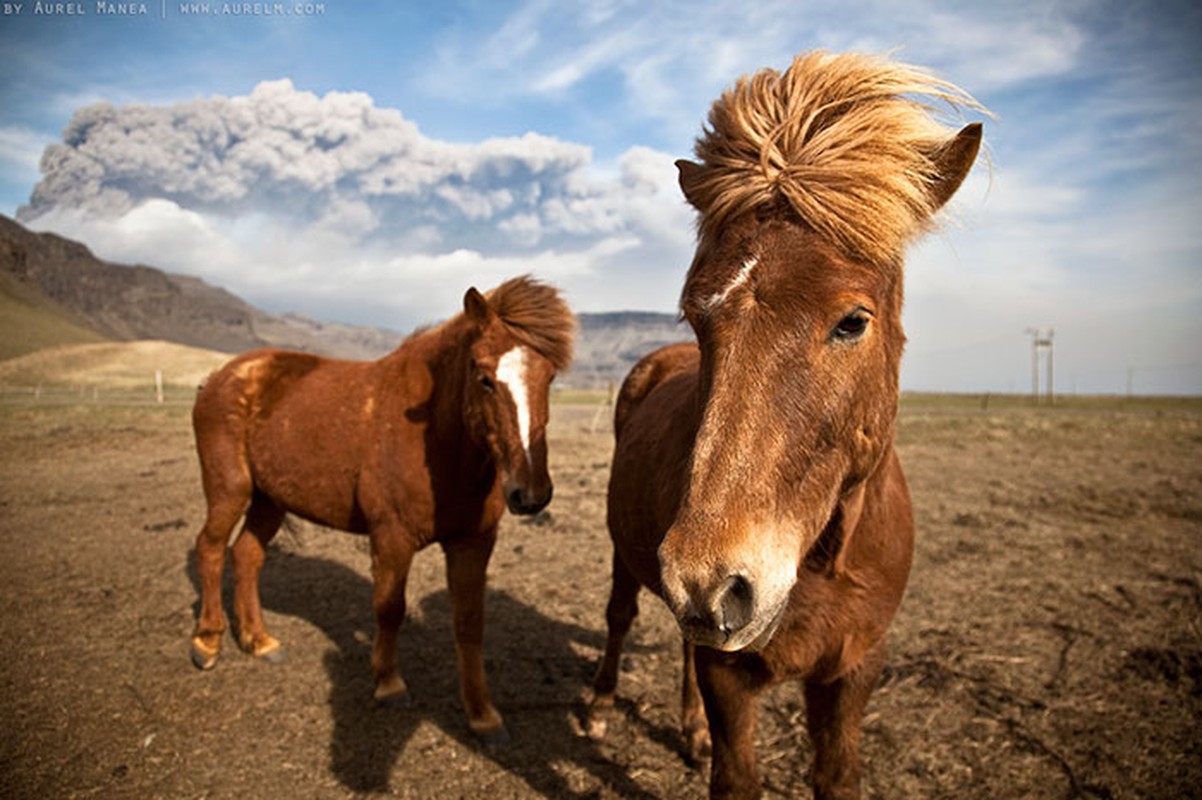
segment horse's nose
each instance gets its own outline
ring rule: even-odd
[[[754,609],[754,592],[751,582],[743,575],[732,575],[720,582],[715,590],[692,593],[686,610],[679,618],[679,624],[685,636],[697,644],[716,645],[723,644],[752,621]]]
[[[506,498],[508,507],[512,513],[522,515],[533,515],[543,510],[552,500],[553,488],[549,483],[542,492],[527,488],[514,488],[509,491]]]

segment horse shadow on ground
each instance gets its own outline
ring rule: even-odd
[[[513,741],[501,746],[485,746],[470,733],[459,698],[449,596],[444,588],[411,603],[399,639],[400,667],[414,701],[408,708],[375,705],[370,664],[371,643],[375,628],[370,579],[339,563],[272,548],[261,577],[261,595],[265,610],[304,619],[320,629],[335,647],[322,658],[330,681],[329,700],[334,726],[330,747],[330,769],[345,788],[357,793],[386,792],[396,764],[421,723],[430,722],[465,748],[482,754],[524,781],[535,792],[549,798],[596,797],[596,790],[576,791],[551,764],[568,763],[586,771],[621,797],[655,799],[573,724],[583,715],[582,698],[597,664],[572,650],[574,642],[598,649],[604,645],[603,633],[549,617],[502,591],[487,589],[485,640],[487,672],[494,702],[504,716]],[[687,768],[679,732],[642,719],[631,703],[619,700],[617,713],[624,713],[652,739],[681,756],[681,768]],[[223,586],[223,604],[233,627],[232,581],[227,568]],[[190,554],[188,573],[198,587],[194,553]],[[227,639],[224,651],[237,658],[237,646]],[[630,643],[627,652],[639,652],[639,646]]]

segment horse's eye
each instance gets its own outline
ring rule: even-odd
[[[488,393],[494,392],[495,388],[495,381],[487,375],[482,373],[478,377],[478,381],[482,388]]]
[[[859,339],[865,331],[869,323],[869,315],[864,309],[858,309],[843,318],[835,327],[832,332],[832,338],[837,341],[846,342],[853,342]]]

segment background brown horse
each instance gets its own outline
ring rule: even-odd
[[[672,609],[686,638],[682,723],[693,757],[706,756],[712,740],[711,793],[717,797],[753,797],[760,793],[754,749],[757,692],[772,682],[792,677],[804,680],[808,726],[817,757],[811,776],[817,798],[858,796],[860,719],[885,659],[884,633],[902,597],[911,559],[913,526],[908,492],[893,446],[902,335],[902,247],[956,191],[976,158],[982,128],[971,124],[958,133],[938,123],[916,96],[975,106],[967,94],[914,68],[863,55],[800,55],[783,75],[769,69],[740,80],[715,103],[696,151],[703,163],[678,162],[683,193],[700,214],[699,245],[682,293],[682,309],[697,334],[698,346],[678,345],[652,353],[633,369],[622,389],[616,412],[616,447],[609,491],[608,522],[615,550],[607,648],[598,672],[590,716],[591,733],[604,734],[604,710],[613,703],[620,649],[634,616],[640,584],[658,593]]]
[[[244,528],[232,548],[238,640],[243,650],[272,661],[285,657],[280,643],[265,631],[257,585],[266,547],[288,511],[324,525],[370,535],[377,629],[371,658],[378,701],[405,702],[409,695],[397,667],[397,633],[405,614],[405,586],[412,558],[421,548],[438,541],[445,553],[462,696],[472,731],[487,738],[505,738],[504,723],[488,697],[482,653],[485,572],[505,505],[516,514],[535,514],[551,500],[545,433],[550,382],[570,361],[575,319],[553,288],[524,277],[507,281],[484,296],[472,287],[464,297],[464,312],[439,326],[414,334],[392,353],[375,362],[337,361],[297,352],[264,349],[238,357],[209,378],[196,400],[193,417],[208,512],[196,544],[202,606],[192,642],[192,661],[203,670],[215,665],[226,624],[221,607],[220,579],[228,541],[236,523],[245,514]]]

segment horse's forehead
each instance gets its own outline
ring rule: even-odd
[[[518,339],[502,325],[498,323],[484,329],[471,345],[473,354],[477,359],[492,361],[498,360],[519,345]]]
[[[529,348],[521,345],[515,345],[503,353],[498,360],[497,369],[498,378],[507,382],[519,381],[524,383],[526,379],[527,368],[529,361]]]
[[[869,295],[877,295],[884,285],[882,272],[850,261],[817,234],[803,226],[770,221],[757,226],[744,226],[706,251],[698,259],[685,290],[685,305],[703,313],[712,312],[738,294],[743,287],[753,288],[758,298],[784,300],[791,306],[832,301],[851,292]]]

